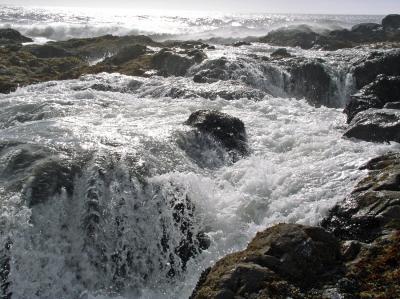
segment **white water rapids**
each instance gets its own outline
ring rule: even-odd
[[[207,52],[209,59],[227,58],[227,62],[241,66],[232,71],[233,80],[202,84],[193,82],[193,69],[184,77],[163,77],[139,78],[113,74],[86,75],[76,80],[50,82],[24,87],[8,95],[0,95],[0,282],[0,297],[16,299],[129,299],[188,298],[202,271],[227,254],[244,248],[257,232],[279,222],[299,223],[317,225],[333,205],[345,197],[363,174],[359,167],[373,157],[391,150],[399,150],[399,144],[375,144],[341,138],[345,129],[345,116],[340,109],[311,107],[305,100],[293,99],[286,95],[282,86],[284,70],[277,64],[269,68],[252,55],[268,55],[276,48],[255,43],[241,48],[221,46]],[[183,38],[238,37],[264,34],[277,26],[295,23],[314,23],[324,28],[349,27],[363,21],[379,21],[379,17],[347,16],[221,16],[212,18],[135,15],[112,18],[44,10],[15,8],[3,8],[0,14],[1,27],[13,27],[36,39],[60,39],[107,34],[149,33]],[[215,109],[239,118],[245,124],[250,154],[234,163],[223,148],[208,136],[200,136],[184,124],[191,113],[200,109]],[[348,69],[355,60],[370,53],[362,49],[327,52],[290,49],[291,54],[307,58],[322,58],[326,69],[336,85],[331,100],[341,107],[353,89]],[[245,93],[262,95],[260,100],[241,98]],[[221,90],[232,95],[232,101],[217,96]],[[191,258],[182,258],[187,253]]]
[[[45,83],[20,89],[13,94],[1,96],[0,142],[5,145],[1,153],[2,169],[1,183],[4,187],[30,167],[15,163],[13,159],[22,149],[13,143],[23,144],[30,155],[38,155],[41,147],[48,149],[40,155],[60,155],[72,160],[79,160],[79,152],[96,152],[82,173],[73,178],[74,194],[68,195],[66,190],[30,208],[23,202],[30,196],[17,190],[8,193],[3,186],[0,220],[3,246],[8,238],[13,240],[11,251],[10,290],[15,298],[122,298],[187,298],[202,270],[227,253],[243,248],[257,231],[277,222],[295,222],[315,225],[320,221],[330,207],[345,196],[363,173],[357,168],[370,158],[397,146],[379,145],[342,139],[344,116],[339,109],[314,108],[305,102],[292,99],[265,97],[261,102],[244,99],[229,101],[218,99],[212,101],[201,98],[175,99],[153,96],[160,92],[154,83],[166,79],[136,79],[153,82],[145,87],[147,94],[98,91],[88,88],[94,84],[114,83],[118,85],[136,82],[134,78],[117,75],[102,74],[97,76],[86,76],[78,80]],[[232,165],[212,147],[190,152],[189,130],[183,123],[193,111],[200,109],[217,109],[239,118],[245,123],[251,155]],[[170,248],[179,244],[180,232],[174,223],[168,200],[171,196],[175,198],[189,197],[194,207],[194,231],[204,231],[212,241],[210,247],[188,262],[187,270],[168,279],[170,258],[159,246],[165,228],[168,232]],[[134,256],[125,276],[122,291],[110,287],[115,271],[112,261],[105,262],[103,271],[99,271],[90,259],[96,259],[87,247],[98,246],[99,241],[109,256],[129,246]],[[95,188],[105,212],[98,216],[105,219],[101,226],[101,240],[92,241],[85,233],[82,224],[88,212],[84,203],[90,188]],[[131,169],[146,167],[147,187],[140,187],[139,178],[128,174]],[[124,230],[119,233],[113,221],[117,216],[124,218]],[[97,168],[110,169],[99,179]],[[10,164],[19,169],[10,171],[6,166]],[[163,200],[157,199],[161,192]]]

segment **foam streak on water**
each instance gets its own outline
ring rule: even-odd
[[[369,159],[390,149],[398,149],[398,145],[378,145],[341,138],[345,121],[340,109],[314,108],[305,102],[292,99],[266,97],[261,102],[244,99],[229,101],[218,99],[211,101],[203,98],[175,99],[165,97],[159,92],[165,78],[142,79],[118,75],[100,74],[75,80],[45,83],[20,89],[15,93],[1,96],[0,136],[2,169],[0,178],[2,199],[0,218],[2,248],[10,238],[14,241],[9,254],[11,259],[10,288],[16,298],[187,298],[202,270],[227,253],[243,248],[257,231],[278,222],[317,224],[331,207],[348,193],[362,173],[358,168]],[[190,130],[182,124],[196,109],[217,109],[240,118],[246,125],[251,155],[233,164],[215,147],[208,147],[207,141],[201,151],[196,151],[197,145],[191,143]],[[17,164],[14,159],[22,152],[29,153],[28,157],[48,157],[61,163],[82,165],[80,175],[72,176],[73,194],[66,187],[48,200],[28,207],[26,202],[35,190],[14,188],[12,183],[29,171],[30,166]],[[211,247],[187,263],[187,272],[181,271],[181,263],[174,250],[185,236],[181,231],[186,219],[191,219],[191,233],[205,232],[211,240]],[[93,90],[88,87],[106,82],[117,85],[142,82],[142,89],[134,93],[106,92]],[[178,223],[173,211],[179,205],[186,207]],[[167,85],[180,82],[184,79],[170,78]],[[176,270],[175,277],[168,278],[172,266]],[[27,182],[33,182],[39,178],[33,176]],[[7,165],[15,165],[11,171]],[[66,173],[62,178],[68,181]]]

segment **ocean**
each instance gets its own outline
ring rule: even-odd
[[[12,27],[38,43],[105,35],[147,35],[157,41],[203,39],[216,41],[216,49],[205,50],[208,59],[181,77],[152,76],[147,78],[105,73],[86,75],[74,80],[52,81],[19,88],[13,93],[0,95],[0,247],[7,248],[10,261],[9,290],[15,299],[74,298],[100,299],[119,298],[188,298],[202,271],[227,254],[244,248],[257,232],[273,224],[284,222],[317,225],[334,205],[346,196],[364,172],[358,168],[373,157],[398,148],[397,144],[375,144],[341,138],[346,127],[343,108],[354,87],[349,72],[350,63],[370,54],[370,49],[346,49],[331,53],[315,50],[289,49],[296,56],[324,59],[326,68],[336,84],[329,100],[333,108],[312,106],[304,99],[297,99],[285,93],[282,78],[285,70],[277,65],[273,67],[255,60],[253,55],[268,55],[277,48],[256,42],[242,48],[224,44],[225,40],[265,35],[275,28],[305,23],[320,31],[350,27],[362,22],[380,22],[383,16],[230,14],[199,12],[172,12],[81,9],[0,7],[0,27]],[[221,147],[197,136],[184,123],[191,113],[200,109],[215,109],[239,118],[245,123],[250,154],[234,162]],[[229,64],[243,66],[232,73],[232,79],[208,84],[194,83],[192,77],[207,61],[225,57]],[[175,249],[182,244],[182,238],[199,234],[206,234],[211,245],[182,266]],[[51,189],[61,184],[65,187],[54,194],[40,192],[39,204],[31,204],[36,185]],[[266,94],[260,99],[240,98],[243,90],[260,91]],[[191,228],[182,232],[182,220],[177,224],[177,202]],[[222,90],[239,95],[232,98],[200,96]],[[93,86],[112,86],[108,91]],[[79,168],[79,175],[67,170]],[[98,231],[94,238],[89,229]]]

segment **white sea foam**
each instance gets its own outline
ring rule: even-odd
[[[61,195],[54,197],[50,203],[32,210],[36,224],[29,226],[30,209],[18,210],[18,196],[5,201],[1,210],[2,232],[7,227],[16,239],[12,249],[13,267],[11,274],[11,288],[15,298],[53,298],[57,297],[74,298],[78,292],[82,298],[187,298],[202,270],[227,253],[243,248],[257,231],[278,222],[317,224],[331,207],[345,196],[363,173],[357,169],[369,159],[388,150],[399,149],[398,144],[386,145],[373,144],[341,138],[343,132],[344,116],[338,109],[313,108],[305,102],[292,99],[267,97],[257,102],[245,99],[230,101],[219,99],[212,101],[201,98],[177,99],[156,96],[150,91],[146,96],[136,93],[105,92],[87,89],[90,85],[107,83],[119,85],[142,81],[142,89],[152,87],[158,79],[161,85],[164,78],[143,79],[117,75],[102,74],[95,76],[86,76],[79,80],[44,83],[20,89],[16,93],[1,96],[2,111],[0,140],[75,149],[83,148],[135,154],[154,171],[148,182],[155,186],[164,186],[166,192],[177,192],[167,186],[179,186],[195,205],[197,224],[212,240],[211,247],[189,263],[187,271],[176,280],[166,280],[162,269],[144,280],[138,279],[152,268],[140,266],[150,255],[155,261],[164,259],[153,242],[159,232],[158,217],[154,207],[144,194],[131,195],[145,207],[139,214],[125,210],[135,229],[124,234],[124,240],[136,248],[138,263],[135,269],[141,274],[131,281],[136,291],[113,297],[95,292],[88,292],[76,277],[78,268],[87,272],[79,274],[82,280],[92,278],[94,287],[111,279],[100,275],[85,259],[81,252],[83,242],[78,221],[74,221],[82,209],[82,194],[85,187],[85,175],[75,185],[75,194],[71,203]],[[197,109],[216,109],[238,117],[245,123],[251,155],[235,163],[216,168],[201,168],[177,146],[176,139],[180,132],[188,131],[182,123]],[[124,167],[122,163],[113,175],[120,178],[109,191],[110,211],[120,195],[112,190],[125,190],[129,195],[132,182],[123,180]],[[171,238],[178,238],[179,234],[174,237],[172,224],[170,225]],[[168,214],[167,205],[164,214]]]

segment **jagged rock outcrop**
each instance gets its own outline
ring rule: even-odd
[[[203,133],[209,134],[224,146],[228,151],[236,151],[242,155],[247,154],[248,150],[246,140],[247,140],[245,126],[241,120],[224,113],[214,110],[199,110],[192,113],[189,117],[189,119],[184,123],[195,128]]]
[[[228,255],[217,262],[215,266],[205,271],[191,297],[192,299],[219,298],[306,298],[317,298],[322,298],[323,292],[317,292],[313,297],[311,289],[319,287],[324,282],[332,280],[341,270],[342,265],[339,241],[334,237],[321,228],[311,227],[292,224],[279,224],[257,234],[244,251]]]
[[[361,180],[355,187],[352,193],[342,202],[338,204],[330,211],[329,215],[322,223],[323,227],[334,233],[338,237],[345,240],[356,240],[362,242],[370,242],[382,234],[388,229],[400,229],[400,153],[390,153],[373,159],[360,168],[363,170],[369,170],[368,175]]]
[[[400,142],[400,111],[393,109],[368,109],[357,114],[353,119],[344,135],[345,137],[358,139],[373,142],[389,142],[391,141]]]
[[[300,298],[398,298],[400,294],[399,278],[400,254],[398,250],[400,243],[400,154],[389,154],[369,161],[362,169],[368,169],[369,173],[355,188],[352,194],[332,209],[327,217],[322,223],[323,228],[303,226],[292,224],[279,224],[257,234],[245,250],[228,255],[203,272],[190,299],[221,298]]]
[[[354,66],[352,73],[355,81],[355,88],[360,89],[366,85],[374,81],[378,75],[383,74],[389,76],[400,76],[400,51],[398,49],[384,52],[374,52],[367,58],[363,61]]]
[[[383,75],[379,75],[376,80],[362,88],[359,92],[352,96],[350,102],[346,106],[344,112],[347,116],[347,122],[350,123],[353,119],[359,112],[364,111],[371,108],[378,108],[376,109],[384,108],[388,104],[400,101],[400,76],[392,77]]]
[[[30,38],[24,36],[19,32],[15,30],[10,28],[5,28],[7,29],[0,29],[0,45],[13,44],[18,44],[30,42],[34,41]]]
[[[7,93],[15,91],[17,87],[51,80],[75,79],[84,74],[95,74],[103,72],[117,72],[128,75],[147,76],[147,72],[155,69],[162,75],[168,76],[172,75],[181,76],[192,66],[203,61],[206,57],[201,49],[203,44],[184,42],[180,43],[174,43],[174,47],[155,52],[146,47],[153,46],[161,47],[162,45],[145,36],[126,36],[120,37],[108,35],[101,37],[78,39],[73,39],[66,41],[50,42],[43,45],[9,46],[0,48],[0,93]]]

